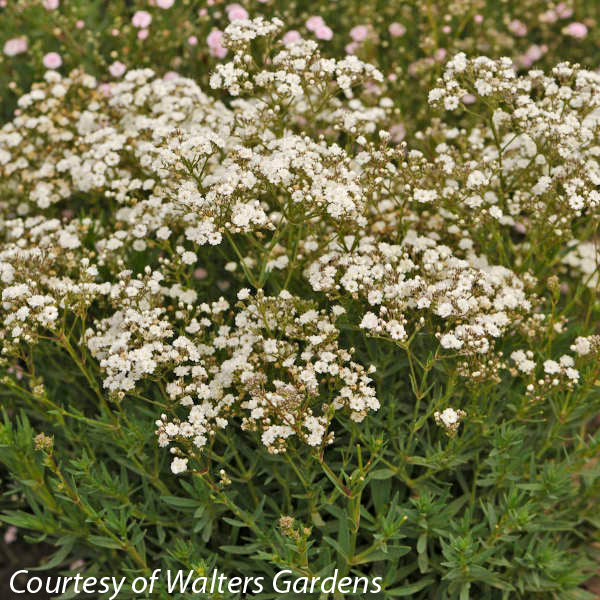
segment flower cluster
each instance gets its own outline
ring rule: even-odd
[[[205,90],[190,78],[157,76],[151,69],[129,69],[120,81],[104,86],[81,70],[64,77],[54,70],[19,100],[19,114],[0,129],[1,215],[0,266],[4,352],[18,368],[19,347],[50,339],[95,361],[104,381],[101,393],[120,403],[126,396],[142,400],[156,386],[164,411],[156,426],[159,445],[171,447],[173,473],[183,472],[233,428],[255,434],[270,453],[282,453],[295,443],[317,453],[335,440],[334,420],[345,415],[358,424],[379,407],[374,370],[347,331],[356,332],[362,345],[378,339],[411,357],[425,344],[429,357],[417,362],[424,368],[467,377],[471,383],[498,382],[508,374],[525,379],[530,396],[574,389],[582,376],[571,356],[541,358],[530,349],[538,340],[566,332],[565,317],[551,314],[561,287],[557,281],[547,290],[532,263],[536,245],[573,237],[567,254],[554,244],[548,264],[585,275],[589,289],[597,285],[597,260],[592,232],[598,222],[600,78],[594,73],[561,63],[548,76],[537,70],[517,76],[511,61],[455,55],[429,97],[432,104],[457,114],[463,108],[483,117],[457,127],[454,115],[435,120],[409,144],[394,132],[393,100],[386,96],[381,71],[353,55],[338,59],[324,57],[315,41],[285,34],[281,20],[248,19],[237,8],[230,24],[216,40],[231,59],[216,67]],[[465,412],[448,408],[434,417],[453,436]],[[597,343],[581,336],[574,344],[578,355],[590,354]],[[219,299],[205,279],[213,265],[219,272]],[[139,11],[133,24],[142,30],[150,26],[151,14]],[[366,42],[372,30],[358,27],[351,33],[356,42]]]
[[[453,128],[445,128],[446,141],[436,148],[439,176],[434,187],[430,185],[415,193],[415,199],[422,202],[437,199],[452,203],[476,227],[494,220],[503,225],[519,226],[534,230],[538,236],[569,238],[573,233],[572,223],[584,214],[596,218],[600,204],[600,148],[597,141],[600,124],[600,75],[565,63],[558,64],[549,76],[536,69],[518,77],[510,59],[493,60],[483,57],[468,60],[462,52],[448,62],[443,77],[429,95],[429,102],[448,111],[461,111],[467,96],[476,104],[469,110],[479,111],[486,125],[476,124],[466,136]],[[470,211],[476,214],[471,218],[467,217]]]
[[[435,423],[445,428],[444,429],[449,437],[453,437],[458,430],[461,420],[467,416],[466,412],[460,409],[456,410],[452,408],[445,408],[442,412],[436,411],[434,414]]]
[[[501,337],[504,332],[518,324],[520,315],[528,314],[532,309],[532,303],[525,285],[513,272],[503,266],[490,266],[473,254],[468,261],[455,257],[448,246],[440,245],[432,238],[418,235],[414,231],[408,233],[400,245],[392,245],[367,237],[360,238],[354,250],[346,251],[340,246],[322,254],[307,270],[307,276],[314,290],[327,292],[334,297],[342,293],[364,299],[370,308],[361,319],[360,327],[371,334],[404,342],[422,328],[435,332],[443,349],[467,354],[488,352],[496,339]],[[352,240],[345,240],[347,247],[352,247]]]
[[[248,290],[242,289],[237,295],[241,299],[234,317],[225,318],[229,305],[222,299],[215,303],[200,305],[198,313],[184,330],[192,337],[181,337],[161,346],[159,354],[177,355],[176,347],[187,347],[188,356],[175,360],[174,377],[166,386],[170,401],[185,408],[188,417],[169,420],[165,414],[157,423],[160,446],[167,446],[174,442],[200,449],[209,444],[219,430],[228,427],[232,419],[241,419],[241,429],[259,432],[263,445],[272,453],[284,452],[293,437],[315,448],[332,443],[335,434],[328,428],[336,412],[345,409],[354,421],[362,421],[368,412],[380,408],[368,371],[352,360],[351,352],[338,346],[339,331],[334,322],[345,310],[335,306],[330,314],[317,310],[309,303],[284,292],[275,297],[264,296],[261,292],[251,297]],[[324,387],[329,390],[330,402],[321,402]],[[129,369],[130,363],[121,360],[122,369]],[[182,449],[174,447],[175,453],[183,453]]]

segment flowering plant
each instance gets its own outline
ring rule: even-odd
[[[52,542],[57,550],[43,567],[98,576],[119,571],[150,578],[155,569],[231,573],[273,581],[282,569],[298,579],[298,594],[321,597],[308,583],[312,578],[363,577],[379,582],[373,598],[591,598],[582,585],[592,576],[597,556],[600,434],[594,424],[600,403],[598,238],[600,189],[600,75],[579,64],[560,62],[548,70],[521,71],[511,58],[468,57],[456,46],[420,98],[415,123],[427,122],[407,140],[398,135],[398,104],[383,72],[388,65],[367,50],[378,28],[357,25],[350,30],[355,52],[331,54],[275,17],[250,19],[244,6],[229,7],[229,26],[208,40],[215,63],[196,80],[145,66],[111,62],[111,82],[86,64],[62,74],[57,52],[44,58],[47,73],[18,99],[15,113],[0,129],[0,324],[3,395],[0,454],[8,491],[1,520]],[[156,8],[131,15],[138,41],[156,19]],[[324,18],[312,16],[305,25],[322,42],[334,37]],[[511,20],[507,27],[518,37],[526,36],[528,24]],[[141,597],[130,581],[121,587],[121,598]],[[585,39],[573,22],[565,35]],[[398,21],[388,35],[405,35]],[[461,4],[452,17],[471,15]],[[43,10],[59,10],[59,3],[47,1]],[[161,0],[159,10],[171,10],[173,2]],[[258,597],[276,597],[268,585]],[[549,8],[557,18],[568,6]],[[157,597],[175,597],[166,588]]]

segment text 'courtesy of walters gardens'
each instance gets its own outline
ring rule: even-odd
[[[169,594],[181,593],[203,594],[224,593],[260,594],[267,589],[268,581],[265,576],[249,577],[229,576],[214,570],[210,576],[199,576],[195,571],[166,571],[161,577],[161,570],[157,568],[150,577],[137,577],[131,581],[131,590],[135,593],[152,593],[165,585]],[[20,581],[30,573],[26,569],[14,572],[10,580],[11,591],[16,594],[45,592],[49,594],[63,594],[69,590],[76,594],[111,594],[108,600],[116,600],[121,592],[128,586],[127,577],[85,577],[80,574],[73,576],[58,576],[45,579],[38,576],[30,576],[25,583]],[[294,577],[291,570],[283,570],[277,573],[270,582],[270,586],[275,593],[294,593],[298,594],[327,593],[367,594],[380,592],[382,577],[369,578],[365,577],[340,577],[337,568],[332,576],[324,578]]]

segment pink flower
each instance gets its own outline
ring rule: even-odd
[[[137,36],[138,39],[143,40],[147,38],[149,33],[148,29],[142,29],[138,31]]]
[[[508,28],[515,36],[520,37],[527,35],[527,28],[525,24],[520,21],[515,19],[508,24]]]
[[[540,22],[549,23],[553,23],[557,21],[558,20],[558,16],[554,10],[549,10],[545,12],[540,14],[539,17]]]
[[[324,25],[320,27],[315,31],[315,35],[318,39],[323,40],[331,40],[333,36],[333,32],[328,26]]]
[[[124,74],[126,70],[126,66],[121,62],[119,61],[115,61],[110,65],[108,69],[110,74],[114,77],[120,77]]]
[[[287,32],[286,32],[282,38],[282,42],[287,46],[292,44],[300,40],[301,36],[299,32],[295,30],[291,30]]]
[[[403,140],[406,134],[406,130],[404,124],[397,124],[390,127],[390,132],[392,141],[397,143]]]
[[[571,17],[573,13],[573,10],[568,6],[567,6],[565,2],[562,2],[557,5],[555,9],[556,13],[559,18],[564,19]]]
[[[138,11],[133,15],[132,19],[132,23],[134,27],[141,28],[146,28],[152,23],[152,18],[151,14],[146,11]]]
[[[474,19],[475,23],[482,23],[483,21],[484,20],[482,15],[480,14],[476,14],[475,16],[474,14]]]
[[[208,275],[208,273],[204,268],[200,267],[196,269],[195,269],[193,273],[194,278],[200,280],[205,279]]]
[[[248,19],[248,14],[246,10],[242,6],[238,4],[231,4],[226,7],[227,14],[230,21],[239,20],[244,20]]]
[[[345,46],[345,51],[347,54],[354,55],[359,46],[360,45],[356,42],[351,42]]]
[[[582,39],[587,36],[588,30],[586,26],[582,23],[572,22],[563,29],[563,32],[567,35],[571,36],[578,39]]]
[[[167,81],[171,81],[176,79],[179,78],[179,74],[177,72],[173,71],[169,71],[163,76],[163,80]]]
[[[310,16],[306,22],[306,28],[310,31],[316,32],[319,27],[324,27],[325,23],[321,16]]]
[[[397,81],[398,78],[396,73],[390,73],[387,77],[389,81],[393,82]]]
[[[474,95],[470,94],[466,94],[462,96],[461,100],[463,103],[467,105],[472,104],[476,101],[476,97]]]
[[[447,25],[446,25],[442,27],[442,32],[447,35],[451,33],[451,27]]]
[[[59,0],[43,0],[42,4],[45,9],[48,10],[53,10],[58,8],[59,4]]]
[[[13,526],[10,526],[5,533],[3,539],[6,544],[10,544],[15,542],[17,538],[17,528]]]
[[[526,54],[524,54],[517,59],[520,64],[523,68],[528,69],[532,66],[533,62],[533,60]]]
[[[537,61],[543,56],[544,52],[544,51],[543,47],[537,45],[533,45],[527,50],[526,55],[531,59],[532,63]]]
[[[447,54],[447,50],[444,48],[438,48],[435,52],[434,57],[436,61],[441,62],[444,60]]]
[[[248,13],[243,7],[239,7],[228,11],[228,16],[231,21],[240,20],[244,20],[248,19]]]
[[[399,37],[403,36],[406,32],[407,31],[405,26],[399,23],[393,23],[389,26],[388,30],[391,36],[394,37]]]
[[[211,55],[219,58],[223,58],[227,53],[227,49],[221,45],[223,34],[220,30],[213,30],[207,37],[207,43],[209,47],[209,51]]]
[[[218,58],[224,58],[227,54],[228,50],[225,48],[220,46],[216,46],[214,47],[210,47],[209,49],[209,53],[213,56],[217,57]]]
[[[5,42],[3,50],[5,55],[10,56],[14,56],[18,54],[26,51],[28,47],[27,41],[25,37],[19,37],[10,39]]]
[[[208,12],[206,8],[201,8],[199,11],[199,16],[202,17],[206,17],[208,14]]]
[[[164,9],[168,9],[172,7],[174,3],[174,0],[156,0],[156,4],[159,8]]]
[[[364,25],[359,25],[352,28],[349,33],[351,38],[356,42],[360,42],[365,40],[368,36],[369,32],[368,26]]]
[[[62,58],[58,53],[54,52],[50,52],[44,56],[42,61],[44,66],[48,69],[55,69],[59,68],[62,64]]]
[[[109,97],[111,94],[111,85],[108,83],[103,83],[98,86],[98,90],[104,95],[102,96]]]
[[[119,30],[115,28],[114,27],[111,31],[111,35],[115,36],[115,37],[119,35]]]
[[[81,20],[77,20],[75,24],[77,29],[81,29],[85,27],[85,23],[84,21],[80,19]]]
[[[198,39],[196,36],[192,35],[193,36],[189,36],[187,40],[188,44],[192,46],[196,46],[198,43]]]
[[[214,29],[207,37],[207,43],[210,48],[214,47],[221,46],[221,44],[223,33],[219,30]]]

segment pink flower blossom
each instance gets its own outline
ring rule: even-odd
[[[10,526],[5,533],[3,537],[4,541],[6,544],[10,544],[15,542],[17,538],[17,528],[13,526]]]
[[[479,23],[478,24],[482,23],[484,19],[482,15],[480,14],[476,14],[475,16],[474,14],[474,19],[475,23]]]
[[[356,42],[351,42],[345,46],[345,51],[347,54],[354,55],[359,46],[360,45]]]
[[[207,37],[207,43],[209,47],[209,51],[211,55],[219,58],[223,58],[227,53],[227,49],[221,45],[223,34],[220,30],[213,30]]]
[[[369,32],[368,26],[364,25],[359,25],[352,28],[349,33],[351,38],[356,42],[360,42],[365,40],[368,36]]]
[[[143,40],[147,38],[149,34],[149,30],[147,29],[142,29],[138,31],[137,36],[138,39]]]
[[[209,47],[209,53],[213,56],[217,57],[218,58],[224,58],[227,54],[228,50],[225,48],[221,46],[217,46],[213,47]]]
[[[241,5],[237,4],[231,4],[226,7],[227,14],[230,21],[240,20],[244,20],[248,19],[248,13]]]
[[[14,56],[18,54],[26,51],[28,47],[27,41],[25,37],[18,37],[10,39],[5,42],[3,50],[5,55],[10,56]]]
[[[325,25],[320,27],[315,31],[315,35],[318,39],[327,41],[332,39],[333,35],[333,31],[327,26]]]
[[[124,74],[126,70],[126,67],[122,62],[118,61],[114,61],[109,67],[109,73],[114,77],[120,77]]]
[[[447,50],[444,48],[438,48],[435,52],[434,57],[436,61],[441,62],[444,60],[447,54]]]
[[[156,4],[159,8],[164,9],[168,9],[172,7],[174,3],[174,0],[156,0]]]
[[[533,63],[537,61],[544,55],[544,50],[543,46],[533,45],[526,51],[526,55],[530,58]]]
[[[523,55],[517,58],[517,61],[523,68],[528,69],[532,66],[533,62],[533,60],[526,54]]]
[[[228,16],[230,20],[231,21],[240,20],[244,20],[248,19],[248,14],[246,10],[244,8],[240,7],[241,8],[232,9],[232,10],[228,12]]]
[[[98,86],[98,90],[104,95],[102,96],[109,97],[111,94],[111,85],[108,83],[103,83]]]
[[[306,22],[306,28],[310,31],[315,32],[320,27],[324,27],[325,23],[322,17],[318,16],[310,16]]]
[[[300,40],[301,36],[299,32],[295,30],[291,30],[287,32],[286,32],[282,38],[282,43],[283,41],[284,45],[288,46]]]
[[[564,19],[571,17],[574,11],[564,2],[560,2],[555,8],[556,13],[559,18]]]
[[[79,19],[80,20],[77,20],[75,24],[77,29],[81,29],[85,27],[85,23],[83,20]]]
[[[55,69],[59,68],[62,64],[62,58],[58,53],[54,52],[49,52],[43,57],[42,61],[44,66],[48,69]]]
[[[206,17],[208,14],[208,12],[206,8],[201,8],[198,13],[200,17]]]
[[[406,134],[406,130],[404,125],[402,123],[393,125],[390,129],[391,138],[393,142],[398,143],[403,140]]]
[[[152,23],[152,18],[151,14],[146,11],[142,10],[143,11],[138,11],[133,15],[132,19],[132,23],[134,27],[141,28],[146,28]]]
[[[173,71],[169,71],[163,76],[163,80],[167,81],[171,81],[179,78],[179,74],[177,72]]]
[[[207,37],[207,43],[209,47],[216,47],[221,45],[223,34],[220,30],[216,30],[211,31]]]
[[[554,10],[549,10],[545,12],[540,14],[539,17],[540,22],[547,23],[553,23],[557,21],[558,20],[558,16]]]
[[[394,23],[390,24],[388,30],[391,36],[394,37],[399,37],[403,36],[406,32],[407,31],[405,26],[399,23]]]
[[[515,19],[508,24],[508,28],[514,35],[518,37],[524,37],[527,33],[527,28],[525,24],[519,20]]]
[[[42,4],[45,9],[48,10],[54,10],[58,8],[59,4],[59,0],[43,0]]]
[[[582,39],[587,36],[588,30],[586,26],[582,23],[576,22],[572,22],[563,29],[563,32],[567,35],[571,36],[578,39]]]
[[[442,32],[447,35],[451,33],[451,27],[447,25],[446,25],[442,27]]]
[[[196,36],[192,35],[187,38],[187,43],[191,46],[196,46],[198,43],[198,39]]]

